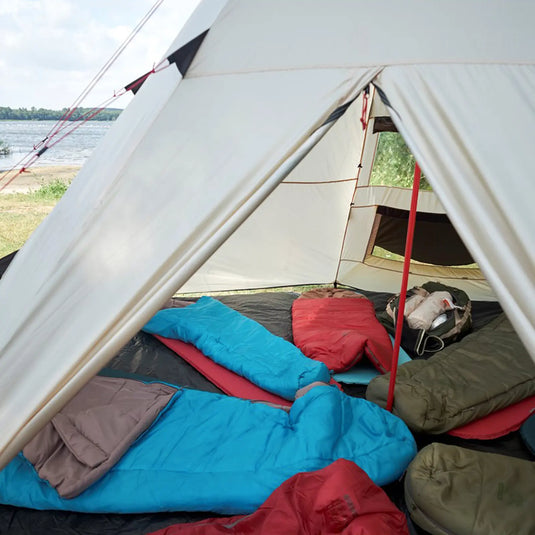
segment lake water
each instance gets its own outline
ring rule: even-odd
[[[69,165],[82,165],[92,152],[111,125],[113,121],[91,121],[83,124],[55,146],[48,150],[35,162],[34,166]],[[7,170],[14,166],[32,150],[34,146],[46,137],[49,132],[55,125],[57,121],[10,121],[0,120],[0,139],[11,147],[12,153],[6,157],[0,156],[0,170]],[[60,133],[56,139],[64,135]]]

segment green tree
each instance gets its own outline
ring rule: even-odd
[[[23,108],[14,109],[7,107],[0,107],[0,120],[59,120],[67,113],[67,108],[60,110],[52,110],[32,107],[31,109]],[[106,108],[93,117],[91,120],[104,121],[113,121],[118,117],[122,110],[117,108]],[[78,120],[88,112],[94,113],[91,108],[77,108],[68,120]]]
[[[395,132],[382,132],[379,136],[379,140],[372,172],[370,179],[370,183],[376,185],[388,185],[406,188],[412,188],[414,175],[415,159],[399,133]],[[424,175],[422,174],[420,185],[420,189],[425,190],[431,190],[431,187]]]

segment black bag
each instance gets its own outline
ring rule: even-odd
[[[467,294],[463,290],[436,282],[428,282],[419,287],[414,287],[407,292],[406,297],[407,302],[414,295],[420,295],[424,300],[435,292],[448,292],[452,298],[453,309],[442,311],[428,329],[411,328],[405,316],[402,333],[401,344],[406,351],[418,357],[424,357],[441,350],[448,344],[459,339],[472,328],[471,313],[471,303]],[[385,312],[378,315],[379,319],[391,334],[395,333],[399,302],[399,294],[392,297],[387,303]]]

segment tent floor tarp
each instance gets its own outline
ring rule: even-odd
[[[116,514],[89,514],[53,511],[37,511],[0,505],[0,533],[12,535],[35,533],[35,526],[39,525],[40,532],[60,535],[68,533],[83,535],[110,533],[119,534],[148,533],[176,523],[191,522],[215,515],[209,514],[181,512],[150,514],[120,515]],[[204,391],[221,393],[219,389],[185,361],[151,335],[139,331],[110,362],[100,374],[153,378]],[[270,330],[291,340],[291,305],[298,294],[291,292],[264,292],[251,294],[238,294],[218,297],[221,301],[262,324]],[[459,439],[449,435],[416,435],[419,450],[431,442],[441,442],[478,450],[504,454],[520,458],[531,459],[531,454],[524,444],[518,431],[501,438],[487,441]],[[473,321],[475,330],[480,329],[500,313],[501,309],[497,303],[475,301],[473,305]],[[397,482],[385,487],[387,494],[400,509],[405,510],[402,482]],[[376,311],[382,311],[391,293],[358,291],[367,296],[374,304]],[[347,394],[358,397],[364,397],[366,387],[362,385],[342,385]],[[425,531],[415,526],[415,533],[425,535]]]

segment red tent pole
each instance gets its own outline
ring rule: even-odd
[[[386,410],[392,411],[394,396],[395,381],[396,379],[403,322],[406,297],[410,265],[417,208],[418,196],[421,174],[421,170],[417,162],[415,168],[410,210],[407,231],[401,289],[396,324],[396,328],[393,351],[392,367],[390,375],[389,387]]]

